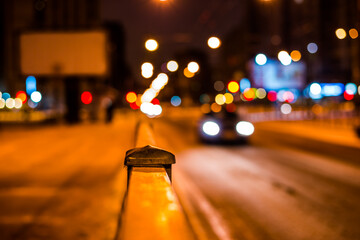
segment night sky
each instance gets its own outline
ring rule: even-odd
[[[208,49],[206,44],[209,37],[213,35],[222,38],[239,23],[241,12],[241,1],[235,0],[169,0],[165,2],[161,2],[158,0],[102,0],[102,16],[103,20],[111,20],[120,22],[124,27],[126,34],[126,44],[127,60],[131,67],[135,76],[139,76],[140,66],[143,62],[153,59],[158,62],[170,60],[175,52],[187,48],[199,48],[208,51],[215,51]],[[151,37],[156,39],[159,43],[159,49],[155,52],[149,53],[145,50],[144,45],[145,40]]]

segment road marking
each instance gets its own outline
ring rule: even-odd
[[[214,233],[217,235],[218,239],[225,240],[229,240],[233,239],[231,236],[230,232],[224,219],[220,214],[211,204],[201,192],[197,186],[186,178],[180,171],[176,171],[176,181],[182,184],[176,184],[175,190],[181,188],[181,192],[187,192],[187,196],[191,196],[194,202],[201,211],[206,218]],[[199,233],[200,229],[194,229],[195,233]],[[195,224],[198,225],[200,224]]]

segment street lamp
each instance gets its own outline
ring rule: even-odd
[[[255,60],[256,63],[261,66],[265,64],[266,64],[267,60],[267,58],[265,54],[260,53],[256,55]]]
[[[158,46],[158,44],[156,40],[152,39],[148,39],[145,43],[145,48],[149,51],[153,51],[157,50]]]
[[[174,72],[177,71],[178,67],[178,63],[176,61],[172,60],[167,63],[167,68],[170,72]]]
[[[346,36],[346,31],[342,28],[338,28],[335,32],[336,35],[338,39],[344,39]]]
[[[194,73],[198,72],[199,70],[199,65],[198,63],[193,61],[194,62],[190,62],[187,67],[189,71],[189,72]]]
[[[301,55],[300,51],[296,50],[294,50],[290,53],[291,59],[295,62],[300,61],[301,57]]]
[[[221,44],[221,42],[219,38],[212,36],[214,37],[211,37],[209,38],[207,43],[210,48],[215,49],[219,48]]]
[[[358,31],[354,28],[353,28],[349,30],[349,35],[352,39],[356,39],[358,36]]]
[[[283,51],[285,50],[281,51],[278,54],[278,58],[282,64],[286,66],[291,64],[292,60],[290,56],[287,51]]]
[[[148,62],[146,62],[142,64],[141,69],[141,73],[144,78],[148,78],[152,77],[153,73],[153,70],[154,68],[152,64]]]

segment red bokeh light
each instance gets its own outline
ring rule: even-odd
[[[354,98],[354,94],[350,91],[346,90],[345,92],[344,90],[344,99],[348,101],[352,100]]]
[[[274,102],[277,100],[277,93],[274,91],[269,91],[267,97],[269,101]]]
[[[235,112],[236,110],[236,105],[233,103],[226,105],[226,111],[229,112]]]
[[[82,103],[86,104],[90,104],[91,103],[93,98],[91,93],[87,91],[83,92],[81,95],[81,99]]]
[[[20,91],[16,93],[16,98],[18,98],[22,101],[23,105],[25,103],[27,99],[27,95],[25,91]]]
[[[140,108],[140,106],[138,106],[136,102],[132,102],[134,103],[130,103],[130,107],[135,110]]]
[[[156,98],[155,98],[150,102],[155,105],[160,105],[160,101]]]

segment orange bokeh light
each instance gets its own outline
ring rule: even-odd
[[[126,100],[129,104],[130,103],[136,102],[137,98],[137,97],[136,93],[132,92],[128,92],[126,95]]]
[[[16,93],[16,98],[20,99],[22,102],[23,103],[25,103],[27,99],[27,96],[25,92],[24,91],[20,91]]]

